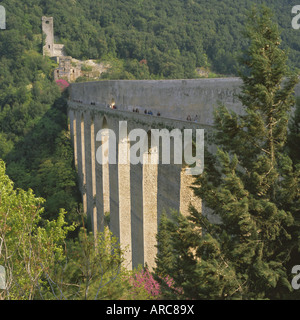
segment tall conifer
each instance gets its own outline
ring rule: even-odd
[[[243,105],[243,113],[239,115],[222,106],[215,112],[215,143],[218,149],[212,161],[207,160],[204,174],[197,178],[195,192],[220,220],[221,224],[212,224],[209,219],[192,208],[190,216],[186,220],[189,224],[178,223],[178,218],[171,223],[179,228],[172,235],[173,251],[175,258],[174,268],[170,275],[174,278],[178,287],[182,288],[185,297],[199,299],[240,299],[281,298],[291,290],[289,265],[292,253],[298,252],[298,244],[299,229],[297,225],[297,217],[300,213],[299,207],[300,187],[299,179],[300,170],[284,152],[287,138],[288,119],[291,108],[295,103],[293,93],[298,78],[296,74],[290,75],[286,64],[287,55],[280,47],[281,41],[277,25],[273,23],[270,11],[264,6],[260,12],[252,11],[246,33],[249,44],[242,58],[243,69],[241,75],[243,82],[239,98]],[[188,257],[180,252],[183,247],[189,252]]]

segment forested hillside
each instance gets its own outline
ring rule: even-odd
[[[8,11],[7,22],[11,46],[5,50],[1,50],[1,54],[8,53],[11,58],[16,50],[14,41],[18,42],[18,49],[23,44],[28,48],[37,48],[41,27],[41,15],[53,16],[55,20],[55,33],[59,38],[59,42],[66,44],[67,54],[79,59],[119,59],[118,76],[124,78],[133,76],[137,78],[161,77],[176,78],[190,78],[196,76],[195,71],[196,67],[210,67],[212,71],[221,74],[236,74],[236,55],[245,45],[242,34],[247,11],[254,5],[263,3],[273,9],[275,14],[275,20],[282,29],[282,35],[284,46],[290,48],[290,59],[291,65],[300,66],[298,32],[291,27],[291,9],[298,1],[264,0],[226,0],[222,1],[212,0],[150,0],[67,0],[63,1],[51,0],[2,1]],[[19,36],[24,36],[21,41],[16,41]],[[140,66],[140,60],[147,63]]]
[[[10,280],[10,290],[0,290],[0,299],[6,295],[10,299],[31,299],[35,298],[56,299],[107,299],[174,298],[195,299],[202,298],[232,299],[295,298],[294,291],[290,291],[291,267],[299,262],[299,186],[300,100],[287,136],[288,110],[294,104],[292,89],[296,81],[296,74],[290,86],[281,91],[279,84],[289,73],[285,66],[285,56],[280,49],[288,49],[289,55],[287,62],[290,69],[300,68],[299,30],[294,30],[291,25],[293,6],[300,4],[297,0],[100,0],[0,0],[0,4],[6,8],[6,30],[0,30],[0,245],[0,265],[6,266]],[[224,147],[216,155],[208,157],[208,166],[195,193],[225,220],[224,229],[213,225],[193,209],[189,218],[175,216],[175,222],[163,217],[158,238],[159,251],[156,275],[162,284],[160,293],[145,290],[155,286],[147,271],[129,275],[119,267],[123,256],[115,245],[117,240],[106,234],[106,239],[90,237],[83,231],[74,243],[78,231],[72,223],[81,221],[81,203],[67,121],[67,92],[63,94],[53,79],[53,72],[57,65],[50,58],[42,56],[43,38],[41,27],[42,16],[53,16],[57,43],[64,44],[68,55],[81,60],[92,59],[109,64],[112,68],[99,79],[169,79],[238,75],[238,56],[243,52],[244,64],[249,68],[242,98],[248,108],[246,117],[242,119],[221,108],[216,114],[217,144]],[[280,26],[282,42],[278,41],[277,30],[268,20],[253,20],[254,37],[246,38],[243,32],[247,14],[252,5],[267,5],[274,13],[273,21]],[[114,255],[108,254],[106,240],[111,247]],[[69,242],[65,242],[67,235],[73,239]],[[227,153],[234,155],[232,160]]]
[[[290,49],[290,67],[300,67],[300,60],[298,39],[300,33],[291,27],[291,9],[297,1],[268,0],[264,1],[237,0],[163,0],[63,0],[6,0],[0,2],[6,9],[6,30],[0,30],[0,157],[6,161],[8,173],[17,186],[26,189],[30,186],[37,195],[46,198],[46,212],[50,218],[62,207],[68,211],[70,219],[77,213],[79,199],[76,184],[76,174],[72,165],[72,150],[67,131],[66,106],[65,101],[53,80],[54,61],[42,56],[43,39],[41,29],[41,19],[42,15],[53,16],[57,43],[65,43],[67,54],[78,59],[95,59],[101,61],[108,61],[113,69],[102,78],[117,79],[130,79],[193,78],[197,77],[196,68],[206,70],[209,74],[235,75],[237,63],[236,57],[247,43],[242,33],[247,11],[255,4],[264,3],[274,10],[275,15],[274,20],[279,23],[282,30],[282,47]]]

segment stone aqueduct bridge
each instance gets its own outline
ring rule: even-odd
[[[68,108],[71,135],[74,147],[75,162],[78,172],[80,187],[83,198],[84,210],[87,214],[89,223],[93,231],[103,231],[106,211],[110,213],[110,230],[118,237],[122,247],[127,249],[125,256],[128,269],[146,263],[150,268],[155,265],[156,250],[155,246],[159,220],[162,213],[177,210],[186,215],[190,202],[201,211],[201,201],[194,197],[190,187],[194,178],[185,174],[185,170],[181,165],[145,164],[116,164],[100,165],[96,159],[96,152],[102,143],[96,139],[98,131],[109,128],[115,132],[118,146],[119,126],[119,121],[127,121],[128,132],[134,129],[144,129],[147,133],[151,129],[173,128],[186,129],[204,129],[209,131],[213,122],[213,110],[220,102],[239,113],[241,107],[235,95],[239,90],[242,81],[237,78],[227,78],[224,79],[174,80],[150,81],[106,81],[71,84]],[[145,115],[144,110],[151,110],[154,115]],[[116,104],[117,109],[112,109],[107,106]],[[193,120],[197,117],[197,121],[187,121],[188,115]],[[133,112],[135,108],[139,108],[139,113]],[[300,93],[299,86],[295,92]],[[129,151],[130,142],[126,144]],[[150,156],[151,150],[145,155]]]

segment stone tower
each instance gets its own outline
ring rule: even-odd
[[[55,56],[54,55],[54,32],[53,21],[53,17],[47,17],[43,16],[42,19],[42,30],[46,35],[46,42],[44,47],[43,48],[43,55],[47,55],[51,57]]]
[[[54,41],[54,26],[53,17],[44,17],[46,16],[42,17],[42,30],[44,34],[45,32],[46,38],[45,45],[43,48],[43,55],[46,55],[52,57],[64,57],[65,55],[65,48],[63,44],[55,44]]]
[[[81,68],[72,67],[72,57],[66,56],[65,51],[65,46],[62,44],[58,44],[54,43],[55,38],[54,35],[54,21],[53,17],[49,17],[43,16],[42,19],[42,32],[46,35],[45,44],[43,47],[43,55],[48,56],[56,61],[59,65],[59,67],[55,69],[54,74],[54,80],[64,79],[68,81],[74,81],[81,76]]]

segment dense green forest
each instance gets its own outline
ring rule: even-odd
[[[68,55],[81,60],[90,59],[109,62],[112,67],[109,73],[103,75],[103,79],[153,79],[194,78],[199,77],[196,69],[208,70],[208,75],[229,76],[238,74],[239,66],[237,57],[249,47],[249,40],[243,33],[247,12],[254,5],[265,4],[273,9],[275,22],[279,25],[282,41],[279,48],[289,50],[287,64],[291,69],[300,68],[300,60],[298,38],[299,32],[291,28],[291,9],[298,1],[255,0],[167,0],[163,1],[151,0],[63,0],[9,0],[0,2],[6,9],[6,30],[0,30],[0,159],[5,160],[6,166],[1,162],[1,182],[8,192],[16,213],[34,216],[32,246],[40,253],[44,243],[58,243],[52,247],[59,251],[67,233],[61,233],[64,223],[81,222],[81,203],[68,128],[66,97],[53,80],[53,71],[56,66],[52,60],[42,56],[43,36],[41,30],[41,16],[54,16],[56,42],[65,44]],[[289,136],[279,137],[284,145],[283,159],[278,160],[281,166],[271,177],[280,188],[280,199],[272,198],[274,189],[266,193],[272,199],[260,198],[253,210],[264,213],[270,218],[267,222],[272,226],[273,222],[270,210],[278,205],[284,228],[293,236],[293,250],[297,248],[298,226],[294,222],[299,206],[299,164],[295,170],[299,157],[299,109],[291,126]],[[203,179],[215,179],[206,194],[213,206],[223,213],[230,207],[233,213],[228,225],[232,225],[241,209],[235,201],[236,194],[244,196],[244,205],[248,200],[241,184],[237,190],[233,186],[236,181],[250,185],[255,200],[256,184],[263,180],[263,186],[268,185],[269,181],[264,181],[264,175],[269,178],[270,166],[264,157],[259,163],[252,161],[249,165],[257,175],[252,180],[237,171],[237,159],[228,158],[226,153],[219,153],[219,160],[228,179],[222,182],[224,188],[220,191],[216,182],[222,181],[218,171],[211,167],[211,177]],[[236,291],[235,274],[228,273],[229,281],[224,283],[223,292],[212,292],[212,297],[224,297],[225,287],[239,297],[275,297],[274,291],[280,278],[286,280],[284,270],[275,263],[270,265],[271,258],[267,262],[260,260],[250,284],[255,287],[257,277],[275,284],[275,288],[256,296],[247,288],[246,295]],[[238,124],[223,110],[219,120],[227,126],[219,128],[225,139],[233,132],[240,132],[244,141],[248,142],[240,128],[250,128],[251,133],[260,133],[258,118],[252,110],[247,123]],[[222,232],[216,227],[215,234],[220,237],[216,243],[213,238],[205,239],[212,246],[204,251],[208,258],[217,256],[219,247],[231,253],[228,234]],[[177,277],[178,265],[174,264],[169,272],[176,281],[177,288],[186,286],[186,293],[192,281]],[[176,258],[183,271],[199,272],[196,259],[189,264],[179,258],[184,257],[184,252]],[[239,268],[239,254],[252,268],[247,251],[242,257],[243,245],[233,258],[232,266]],[[8,226],[16,239],[22,234],[22,222],[14,227],[14,221],[9,221]],[[214,280],[201,292],[190,292],[193,298],[203,297],[214,285]],[[15,188],[33,189],[35,196],[44,198],[45,202],[36,199],[31,192],[21,191],[15,193],[9,179],[13,180]],[[228,192],[233,192],[231,207],[219,205]],[[225,141],[219,139],[227,151],[239,140]],[[199,255],[204,245],[190,229],[191,241],[199,241]],[[245,220],[240,223],[247,232],[250,227],[259,232]],[[64,277],[76,277],[79,272],[80,266]],[[218,192],[219,198],[213,200],[209,198],[209,192]],[[191,221],[176,221],[184,227],[189,227]],[[175,243],[181,245],[181,250],[196,243]],[[293,217],[289,220],[289,213],[284,211],[286,202]],[[166,227],[165,234],[171,234],[172,224]],[[68,236],[75,236],[74,228],[70,228]],[[55,229],[60,235],[59,239],[50,231]],[[210,268],[217,258],[206,263]],[[6,210],[10,203],[0,202]],[[172,249],[173,243],[168,242],[165,247]],[[61,208],[68,212],[63,219]],[[20,206],[23,202],[26,209],[23,213]],[[33,291],[40,290],[36,282]],[[282,251],[273,253],[283,257]],[[273,278],[269,273],[276,268]],[[253,159],[254,151],[246,161]],[[83,242],[84,234],[77,240]],[[250,86],[248,92],[256,92]],[[198,218],[195,212],[191,220]],[[45,229],[39,229],[36,225],[42,225]],[[245,280],[237,273],[241,282]],[[280,71],[280,76],[288,74]],[[40,204],[45,210],[40,212]],[[26,257],[20,261],[26,263]],[[281,180],[283,173],[286,180]],[[19,219],[17,214],[12,219]],[[44,231],[43,237],[37,238]],[[277,251],[272,247],[270,252]],[[282,237],[286,241],[286,233]],[[166,258],[174,259],[166,254]],[[46,248],[51,252],[51,246]]]
[[[239,115],[225,106],[221,106],[214,112],[215,126],[213,141],[218,147],[215,152],[206,151],[206,160],[204,173],[196,178],[194,187],[195,195],[201,198],[206,207],[210,208],[212,215],[218,215],[220,223],[212,222],[210,217],[191,207],[189,216],[184,216],[177,213],[171,217],[164,217],[161,221],[158,239],[157,273],[171,276],[174,280],[177,288],[182,288],[182,299],[240,299],[244,300],[261,299],[299,299],[299,293],[292,282],[292,268],[299,263],[300,249],[299,237],[300,215],[299,100],[297,113],[290,118],[290,110],[295,104],[294,89],[299,80],[299,73],[288,73],[286,52],[280,48],[280,35],[277,24],[271,21],[269,9],[265,8],[261,11],[261,15],[254,11],[247,25],[245,36],[250,40],[243,57],[244,72],[240,75],[243,81],[241,92],[238,96],[243,105],[244,115]],[[169,297],[177,296],[178,291],[169,289]]]
[[[246,45],[242,32],[247,11],[254,5],[265,4],[274,10],[276,20],[282,30],[282,36],[284,47],[290,49],[290,65],[300,67],[298,32],[291,27],[291,9],[298,1],[268,0],[264,1],[246,0],[235,1],[231,0],[218,1],[196,0],[171,0],[165,1],[151,0],[95,0],[37,1],[31,0],[19,1],[2,1],[7,10],[7,31],[1,35],[1,43],[6,43],[5,50],[1,49],[1,55],[5,54],[11,58],[15,56],[22,47],[27,49],[36,49],[40,48],[41,16],[45,15],[54,17],[57,42],[65,44],[67,53],[77,59],[95,59],[106,60],[119,59],[122,67],[114,77],[129,78],[133,77],[140,78],[158,77],[171,78],[191,78],[197,76],[195,72],[196,68],[209,68],[214,72],[220,74],[236,74],[237,70],[236,56]],[[141,60],[146,61],[146,67],[139,64]],[[13,43],[18,42],[18,49]],[[10,38],[8,43],[5,37]]]
[[[190,78],[197,77],[196,68],[206,68],[212,72],[225,75],[237,74],[237,55],[247,43],[242,33],[247,10],[254,4],[260,4],[262,1],[231,1],[177,0],[167,1],[129,0],[125,1],[85,0],[48,1],[28,0],[21,1],[12,0],[0,2],[6,9],[6,21],[7,29],[0,31],[0,157],[6,161],[8,173],[17,186],[25,189],[31,186],[37,195],[46,198],[46,214],[52,218],[61,206],[67,210],[71,221],[77,213],[80,201],[76,184],[76,174],[72,165],[73,158],[67,130],[66,107],[65,100],[53,80],[53,69],[55,65],[51,60],[42,56],[43,39],[41,29],[41,16],[54,16],[56,41],[65,44],[67,53],[77,59],[95,59],[109,62],[113,67],[110,73],[102,77],[111,79],[178,78]],[[299,47],[297,40],[298,32],[291,28],[291,9],[295,2],[263,1],[274,10],[276,18],[282,30],[283,46],[290,49],[289,64],[294,67],[300,66],[298,51]]]
[[[53,80],[54,61],[42,56],[43,39],[41,29],[41,17],[45,15],[54,17],[57,42],[64,43],[68,54],[78,59],[97,59],[101,61],[109,61],[114,69],[103,78],[137,79],[152,78],[190,78],[197,77],[196,68],[206,68],[212,72],[225,75],[237,74],[237,55],[248,44],[242,32],[248,9],[255,4],[261,4],[262,1],[239,1],[174,0],[170,1],[144,0],[84,0],[80,1],[72,0],[61,1],[51,0],[0,1],[6,9],[6,30],[0,31],[0,157],[6,161],[8,174],[18,186],[25,189],[31,186],[37,195],[46,198],[46,214],[52,218],[61,206],[67,210],[71,221],[79,210],[80,199],[76,184],[76,174],[72,165],[73,161],[72,150],[68,136],[65,99]],[[289,48],[289,57],[288,64],[293,67],[300,67],[299,55],[298,32],[291,28],[291,9],[296,1],[263,1],[272,8],[282,32],[282,48]]]

